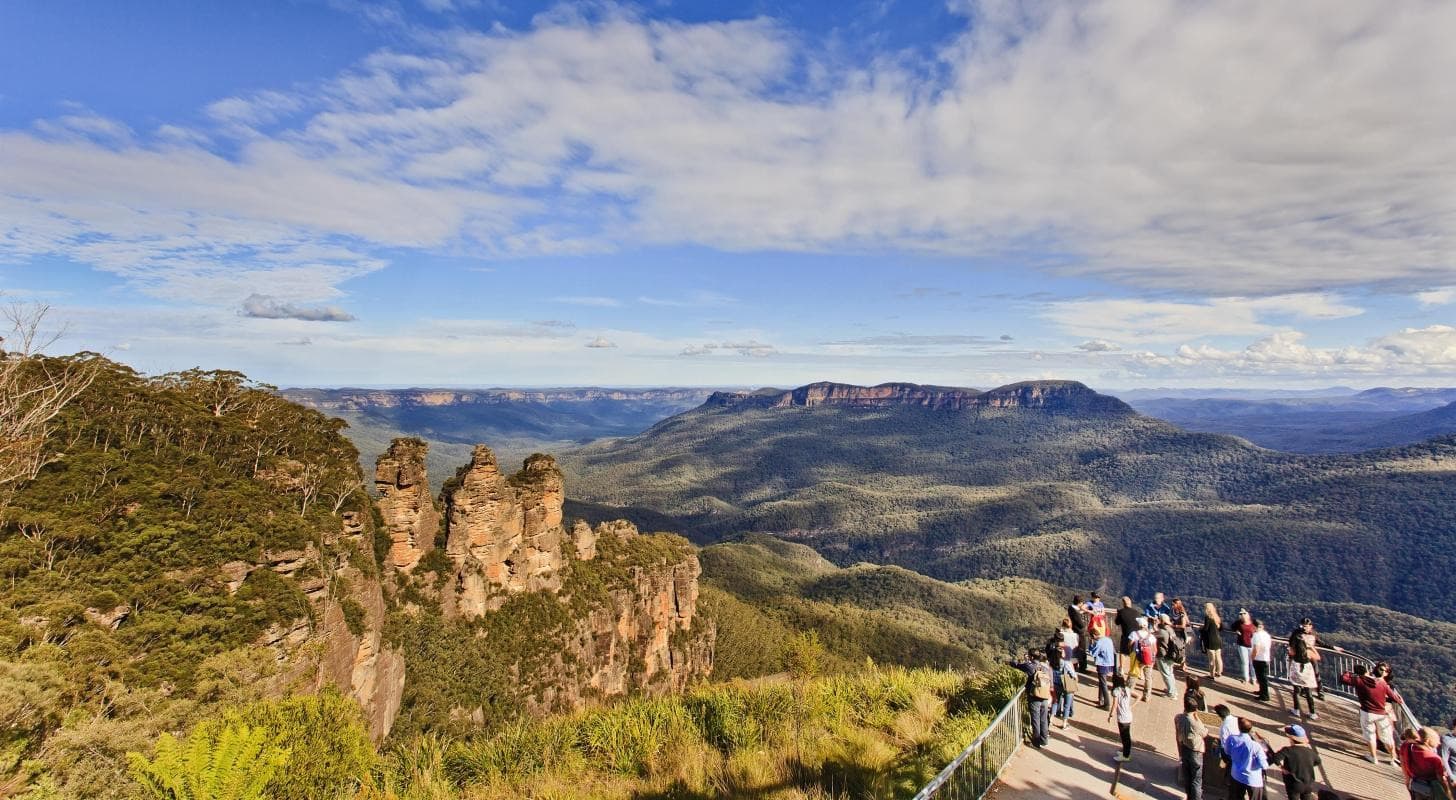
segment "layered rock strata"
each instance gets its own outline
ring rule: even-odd
[[[423,441],[411,438],[394,439],[386,453],[376,461],[375,482],[379,509],[391,541],[389,556],[390,566],[408,574],[434,546],[441,520],[432,498],[425,464],[429,445]]]

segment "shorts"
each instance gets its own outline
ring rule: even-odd
[[[1359,718],[1362,734],[1367,741],[1378,736],[1379,741],[1388,745],[1394,745],[1393,726],[1388,714],[1374,714],[1362,710],[1359,714]]]

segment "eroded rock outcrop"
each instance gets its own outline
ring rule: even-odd
[[[444,491],[447,533],[446,553],[455,567],[453,591],[443,598],[447,614],[473,617],[498,609],[508,596],[523,592],[559,591],[564,563],[563,541],[567,535],[563,527],[564,479],[551,456],[532,455],[521,470],[508,478],[501,473],[492,451],[483,445],[475,447],[471,463],[460,470]]]
[[[390,566],[408,574],[434,546],[441,519],[432,499],[426,468],[427,443],[419,439],[400,438],[394,440],[386,453],[380,456],[376,463],[375,480],[379,509],[391,541],[389,556]]]
[[[996,408],[1019,408],[1066,412],[1134,413],[1131,408],[1116,398],[1099,394],[1081,383],[1070,381],[1031,381],[999,387],[985,392],[967,388],[928,386],[906,383],[888,383],[867,387],[827,382],[814,383],[791,390],[764,389],[752,392],[715,392],[704,404],[709,407],[776,408],[832,406],[877,407],[915,406],[941,410],[962,410]]]

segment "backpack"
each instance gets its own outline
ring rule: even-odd
[[[1140,660],[1143,666],[1152,666],[1156,661],[1158,650],[1156,638],[1144,635],[1139,644],[1139,652]]]
[[[1052,691],[1050,671],[1044,668],[1034,668],[1030,679],[1032,700],[1052,700]]]
[[[1174,634],[1167,642],[1166,651],[1162,656],[1177,663],[1182,663],[1185,658],[1185,647],[1186,643],[1184,639]]]

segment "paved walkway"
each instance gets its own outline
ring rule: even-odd
[[[1095,680],[1080,681],[1073,721],[1064,730],[1054,718],[1051,744],[1042,750],[1023,746],[988,797],[998,800],[1064,800],[1111,797],[1119,744],[1116,725],[1107,721],[1107,711],[1096,708],[1097,690]],[[1302,720],[1323,762],[1321,783],[1351,800],[1400,800],[1407,796],[1400,769],[1387,763],[1371,764],[1357,731],[1358,707],[1351,701],[1326,694],[1326,701],[1317,701],[1318,721]],[[1150,700],[1135,702],[1134,759],[1123,768],[1117,797],[1140,800],[1182,800],[1186,796],[1178,781],[1178,764],[1172,719],[1181,711],[1181,700],[1170,699],[1161,692],[1162,679],[1154,674]],[[1253,718],[1257,730],[1278,750],[1289,742],[1278,730],[1293,721],[1287,689],[1275,685],[1273,701],[1261,704],[1250,690],[1226,675],[1211,687],[1204,681],[1210,711],[1217,703],[1227,703],[1237,715]],[[1223,800],[1222,776],[1207,775],[1205,799]],[[1278,768],[1267,773],[1270,800],[1286,796]],[[1202,679],[1204,672],[1190,670]],[[1178,693],[1184,688],[1180,675]]]

